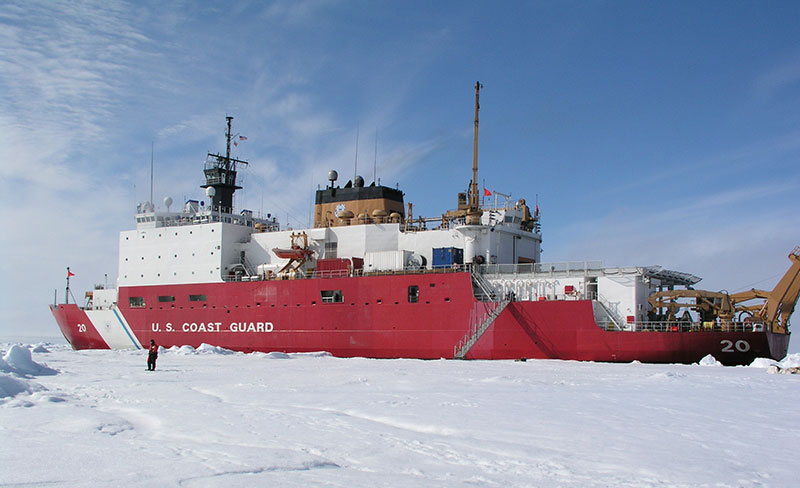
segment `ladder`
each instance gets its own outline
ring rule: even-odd
[[[248,274],[250,276],[255,276],[256,274],[256,268],[254,268],[246,258],[245,256],[245,252],[243,250],[240,255],[240,263]]]
[[[470,325],[470,330],[458,343],[454,348],[454,359],[465,359],[467,354],[480,338],[488,329],[507,306],[511,300],[504,300],[499,302],[489,302],[498,304],[494,308],[490,310],[481,323],[477,325],[478,321]]]
[[[481,301],[495,301],[496,294],[493,290],[493,287],[474,267],[471,272],[473,287],[473,291],[476,298]]]
[[[623,330],[623,322],[620,318],[616,313],[612,312],[612,308],[609,302],[601,295],[597,293],[597,300],[593,301],[593,306],[595,302],[605,314],[607,318],[614,326],[615,330]],[[597,315],[596,318],[597,321]]]

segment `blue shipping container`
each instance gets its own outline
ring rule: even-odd
[[[452,247],[448,247],[444,248],[433,248],[432,263],[434,268],[439,267],[449,267],[455,264],[463,264],[463,249]]]

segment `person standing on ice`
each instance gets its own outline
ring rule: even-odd
[[[149,371],[154,371],[156,367],[156,362],[158,354],[158,346],[152,338],[150,342],[147,364]]]

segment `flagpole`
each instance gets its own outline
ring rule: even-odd
[[[65,304],[68,304],[69,296],[69,289],[70,291],[69,285],[70,273],[70,269],[71,268],[67,267],[66,287],[65,292]]]

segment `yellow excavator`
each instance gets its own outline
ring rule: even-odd
[[[648,301],[652,307],[651,317],[657,320],[679,321],[678,313],[684,309],[683,317],[688,317],[688,311],[695,311],[704,324],[717,323],[724,331],[734,327],[735,321],[751,327],[760,324],[767,330],[777,333],[787,333],[790,318],[800,295],[800,246],[796,246],[788,256],[791,265],[783,277],[772,291],[752,289],[747,291],[731,294],[723,291],[715,292],[694,289],[661,291],[649,296]],[[681,301],[689,298],[692,301]]]

